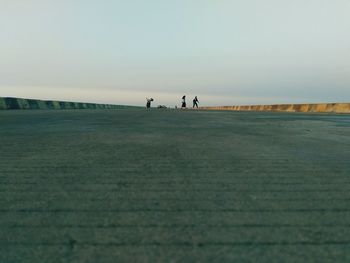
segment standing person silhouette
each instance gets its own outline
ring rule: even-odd
[[[146,108],[150,108],[151,106],[151,102],[155,100],[153,98],[147,99],[149,98],[146,98],[147,102],[146,104]]]
[[[198,108],[198,105],[199,101],[196,95],[195,98],[193,100],[193,108],[196,108],[194,107]]]
[[[180,108],[186,108],[186,98],[185,94],[182,98],[182,107]]]

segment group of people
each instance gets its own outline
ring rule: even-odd
[[[193,100],[193,108],[196,108],[194,107],[198,108],[198,105],[199,101],[196,95],[195,98]],[[180,108],[186,108],[186,98],[185,94],[182,98],[182,107]]]
[[[153,98],[146,98],[147,102],[146,104],[146,108],[150,108],[151,106],[151,102],[155,101],[154,100]],[[196,95],[195,98],[193,100],[193,108],[198,108],[199,101]],[[182,98],[182,104],[181,108],[185,108],[187,107],[186,102],[186,96],[185,94]]]

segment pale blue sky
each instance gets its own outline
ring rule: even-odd
[[[225,105],[265,103],[350,102],[350,0],[175,0],[171,1],[163,0],[103,0],[0,0],[0,96],[11,96],[141,105],[145,104],[145,97],[151,96],[156,99],[155,104],[175,105],[180,103],[182,95],[198,96],[203,105]]]

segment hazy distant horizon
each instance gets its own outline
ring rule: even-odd
[[[261,98],[226,96],[204,95],[200,96],[193,94],[185,94],[153,93],[159,96],[146,96],[150,93],[140,92],[131,92],[134,96],[136,100],[129,99],[130,92],[121,91],[112,92],[115,94],[121,94],[128,98],[128,100],[118,100],[118,98],[124,98],[117,96],[107,99],[104,98],[103,94],[93,94],[89,93],[86,95],[79,93],[75,96],[70,95],[66,96],[59,89],[57,93],[50,91],[50,94],[45,96],[43,92],[36,96],[31,95],[31,92],[27,93],[19,91],[15,92],[3,93],[0,97],[11,97],[27,99],[52,100],[61,101],[67,101],[89,103],[114,104],[118,105],[143,106],[145,105],[146,98],[154,97],[155,100],[152,105],[154,107],[158,105],[165,105],[169,107],[181,107],[181,97],[185,95],[189,106],[191,106],[192,100],[196,95],[200,100],[200,106],[222,106],[245,105],[293,104],[314,103],[349,103],[350,100],[340,100],[336,101],[311,99],[301,98],[285,99],[270,97],[272,98]]]
[[[202,106],[301,103],[350,102],[350,0],[294,0],[222,0],[218,1],[196,0],[163,1],[159,0],[141,1],[86,1],[0,0],[0,96],[133,105],[144,105],[146,96],[155,98],[154,105],[179,106],[183,95],[187,95],[188,103],[197,95]]]

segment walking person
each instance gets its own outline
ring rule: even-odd
[[[148,98],[145,99],[147,100],[146,107],[147,109],[151,107],[151,102],[155,100],[152,98],[148,99]]]
[[[186,108],[186,98],[185,94],[182,98],[182,107],[180,108]]]
[[[196,95],[195,98],[193,100],[193,108],[196,108],[194,107],[198,108],[198,105],[199,101]]]

